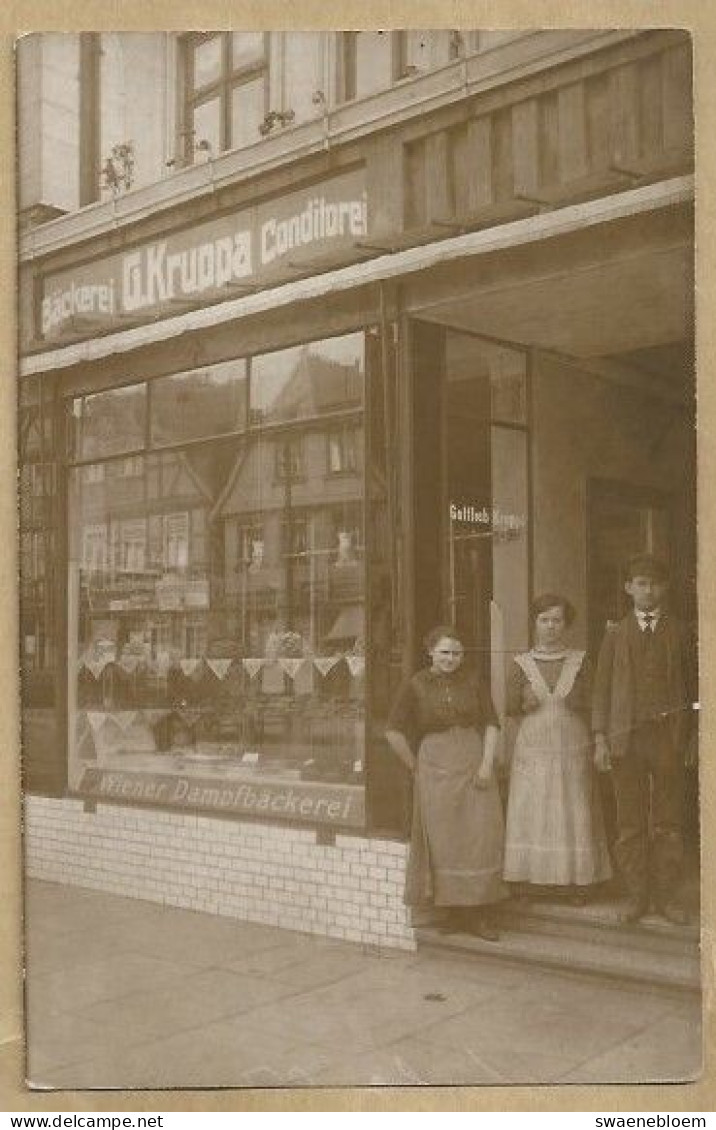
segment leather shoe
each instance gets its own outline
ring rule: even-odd
[[[648,906],[646,902],[638,899],[630,899],[625,905],[620,913],[619,918],[620,923],[625,924],[633,924],[637,922],[647,914],[648,910]]]
[[[685,925],[688,920],[687,914],[683,907],[677,904],[671,903],[666,904],[660,904],[655,907],[655,913],[669,922],[675,925]]]

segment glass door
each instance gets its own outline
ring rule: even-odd
[[[527,359],[525,352],[458,331],[423,325],[417,328],[414,340],[416,575],[416,617],[420,639],[429,626],[441,620],[454,623],[463,635],[469,658],[490,682],[498,711],[504,703],[505,669],[513,653],[527,646],[529,575]]]

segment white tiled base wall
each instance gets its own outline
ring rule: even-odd
[[[364,943],[414,950],[416,943],[402,899],[407,848],[406,844],[337,833],[334,845],[317,844],[315,831],[97,803],[96,811],[86,811],[82,800],[28,796],[25,800],[25,858],[28,877],[76,885],[155,902]]]

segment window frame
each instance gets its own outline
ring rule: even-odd
[[[389,37],[391,48],[391,76],[389,85],[366,94],[358,94],[357,39],[362,30],[379,30],[377,29],[363,29],[340,32],[338,56],[337,93],[338,103],[349,102],[379,94],[406,80],[418,77],[438,67],[422,69],[414,67],[409,63],[409,34],[413,29],[385,30],[384,34]],[[448,58],[443,65],[447,65],[459,58],[464,47],[464,33],[457,32],[453,29],[427,29],[427,31],[449,31],[450,35]],[[461,35],[463,39],[458,39],[456,35]]]
[[[359,446],[357,442],[360,425],[350,420],[349,422],[338,422],[326,432],[326,475],[331,478],[336,477],[358,475],[360,470]],[[340,466],[335,468],[332,464],[332,450],[338,451]]]
[[[305,444],[305,433],[299,432],[284,438],[285,428],[274,437],[274,482],[278,484],[290,484],[298,482],[305,478],[306,455]],[[284,460],[287,453],[291,464],[287,467]]]
[[[82,475],[88,466],[100,465],[103,469],[110,465],[118,467],[134,456],[156,455],[160,465],[173,450],[187,451],[228,442],[235,438],[253,437],[259,441],[278,442],[277,447],[286,448],[282,440],[298,424],[298,432],[291,438],[302,446],[306,469],[313,450],[304,446],[311,443],[316,424],[325,422],[329,426],[347,415],[351,417],[358,415],[366,422],[368,409],[368,340],[372,326],[359,322],[337,333],[297,340],[294,344],[242,356],[250,364],[255,357],[265,357],[303,346],[310,346],[360,336],[362,356],[362,387],[360,405],[345,409],[332,410],[318,417],[298,418],[267,426],[256,423],[250,427],[247,423],[241,431],[175,443],[169,448],[152,443],[150,427],[152,404],[151,390],[156,381],[172,374],[145,377],[127,384],[112,384],[106,391],[122,388],[144,386],[147,391],[147,409],[144,445],[139,450],[86,458],[78,457],[77,450],[68,444],[64,454],[64,465],[68,476],[78,473]],[[362,771],[356,771],[356,776],[342,780],[325,779],[334,788],[361,789],[354,814],[334,821],[321,814],[295,820],[288,816],[281,815],[260,817],[262,823],[320,828],[327,825],[348,829],[359,835],[369,834],[370,822],[367,807],[367,786]],[[277,548],[289,570],[309,559],[307,548],[286,545],[286,536],[310,538],[311,518],[299,501],[287,526],[283,523],[278,539],[271,535],[271,547],[274,554]],[[360,494],[354,501],[360,519],[351,547],[356,550],[362,579],[361,592],[366,620],[370,586],[370,564],[365,550],[367,491],[366,471],[367,458],[361,456],[357,473],[360,483]],[[79,777],[77,745],[73,746],[70,725],[73,711],[89,709],[86,705],[78,705],[72,691],[66,687],[68,696],[64,730],[64,748],[66,752],[68,795],[83,798],[94,795]],[[199,659],[206,655],[206,636],[208,619],[205,613],[192,617],[187,609],[182,650],[187,659]],[[263,622],[276,619],[283,612],[277,601],[277,590],[259,579],[258,585],[252,586],[253,614]],[[358,686],[354,693],[347,693],[341,698],[352,734],[355,723],[362,723],[366,739],[369,731],[368,695]],[[246,511],[236,528],[238,537],[243,542],[248,528],[255,530],[268,533],[268,519],[263,518],[275,508],[268,507],[259,511]],[[77,633],[78,623],[75,614],[79,606],[71,600],[68,604],[67,638],[73,641],[68,651],[68,666],[64,671],[71,681],[76,649],[80,648],[80,638]],[[309,608],[304,569],[296,569],[287,585],[294,585],[295,608],[305,611]],[[146,538],[123,538],[131,557],[138,552],[135,546],[141,543],[146,568],[151,550],[151,534],[149,523],[154,515],[150,512],[146,527]],[[89,391],[69,390],[64,403],[66,416],[71,420],[73,402],[93,393]],[[73,537],[73,508],[78,502],[68,497],[65,518],[69,539]],[[121,571],[127,570],[130,581],[135,559],[122,562]],[[336,499],[331,502],[331,511],[345,509],[345,504]],[[142,797],[142,807],[156,807],[156,800]],[[113,796],[108,801],[121,805],[126,803],[123,797]],[[334,594],[328,598],[333,604],[348,599]],[[245,812],[231,812],[238,821],[246,818]],[[317,481],[321,476],[320,456],[315,471]],[[200,805],[198,811],[215,812],[211,805],[205,808]],[[292,477],[286,488],[289,499]],[[363,748],[361,763],[365,762],[365,752]],[[162,511],[161,518],[170,512]],[[144,701],[139,709],[146,709]],[[138,607],[138,613],[143,613],[143,608]],[[70,482],[70,495],[74,489]],[[118,707],[110,706],[110,712]],[[107,539],[112,542],[111,532]]]
[[[268,113],[270,70],[270,53],[269,32],[263,32],[263,53],[261,59],[236,67],[233,63],[233,32],[195,32],[187,34],[182,40],[183,70],[182,127],[180,133],[184,159],[187,164],[193,164],[200,142],[205,139],[197,138],[193,122],[195,109],[219,97],[219,120],[220,152],[243,147],[232,145],[232,98],[233,92],[263,76],[264,110]],[[218,78],[196,89],[194,73],[194,55],[196,47],[217,38],[220,43],[220,73]],[[255,140],[260,140],[260,133]]]

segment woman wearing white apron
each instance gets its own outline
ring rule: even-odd
[[[611,869],[593,760],[591,735],[587,723],[590,699],[584,652],[564,646],[564,632],[574,619],[574,609],[565,598],[547,593],[533,603],[534,648],[515,657],[508,677],[507,712],[519,719],[511,769],[506,824],[504,877],[507,882],[562,888],[579,902],[585,901],[588,888],[611,877]]]

